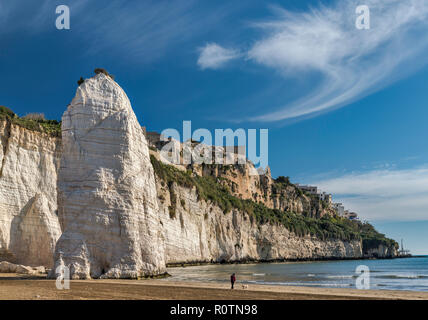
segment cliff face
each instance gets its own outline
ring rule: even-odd
[[[397,256],[398,255],[397,250],[395,247],[388,246],[381,244],[374,248],[366,248],[363,252],[363,256],[367,258],[393,258]]]
[[[0,260],[5,260],[16,263],[33,266],[45,265],[51,267],[53,263],[52,254],[55,244],[61,233],[57,215],[57,193],[56,189],[57,173],[60,160],[61,144],[59,139],[51,137],[45,134],[28,130],[3,119],[0,123],[0,254]]]
[[[165,236],[165,251],[167,263],[218,262],[261,260],[266,261],[290,259],[356,258],[362,257],[362,248],[361,241],[349,241],[333,240],[321,241],[310,236],[300,237],[289,231],[282,225],[265,224],[259,225],[247,213],[236,210],[225,214],[218,206],[206,202],[199,199],[195,189],[189,189],[177,185],[167,186],[158,177],[157,182],[157,190],[159,198],[160,214]],[[170,210],[171,204],[176,208],[173,216]]]
[[[276,183],[272,176],[268,167],[266,173],[261,175],[256,175],[250,174],[256,170],[251,162],[247,161],[246,164],[238,165],[226,165],[222,166],[214,165],[204,165],[192,166],[192,170],[203,176],[213,176],[222,180],[224,185],[227,185],[232,194],[240,198],[262,203],[269,208],[298,213],[303,214],[310,217],[319,218],[329,214],[334,214],[333,208],[316,197],[311,196],[302,192],[294,185],[290,183]]]
[[[58,178],[58,202],[59,216],[63,232],[56,246],[55,255],[55,266],[64,265],[69,266],[72,279],[103,278],[134,278],[165,273],[165,264],[164,245],[159,217],[154,174],[150,161],[147,143],[141,127],[138,122],[125,93],[109,76],[101,73],[81,84],[78,89],[75,97],[63,116],[62,128],[63,150]]]
[[[303,214],[308,217],[319,218],[328,215],[334,215],[335,213],[331,203],[323,202],[319,197],[302,192],[296,185],[290,183],[289,181],[279,182],[272,178],[269,166],[263,174],[257,174],[257,170],[252,162],[247,160],[240,164],[227,165],[205,164],[184,164],[182,153],[185,145],[175,140],[167,141],[161,141],[161,135],[154,132],[145,133],[156,158],[161,159],[161,149],[169,146],[173,143],[176,149],[181,151],[178,159],[180,163],[169,163],[176,168],[184,171],[189,170],[200,176],[219,178],[220,183],[228,187],[230,193],[236,197],[264,204],[268,208]],[[221,147],[211,147],[198,143],[192,142],[193,154],[198,160],[198,148],[209,148],[213,153],[213,158],[216,151],[223,152],[223,158],[229,157],[236,160],[237,158],[242,157],[243,152],[239,154],[230,153],[226,156],[226,151]],[[168,160],[164,161],[168,164]]]
[[[33,266],[43,265],[50,267],[70,265],[73,278],[131,278],[165,273],[165,264],[201,262],[264,261],[295,259],[350,258],[371,257],[395,257],[395,248],[374,242],[364,249],[362,240],[337,240],[328,231],[326,237],[304,236],[298,223],[287,229],[283,224],[268,220],[256,221],[255,214],[236,207],[228,208],[222,205],[222,194],[209,194],[217,198],[216,202],[200,196],[194,185],[185,186],[165,181],[154,173],[145,136],[133,112],[127,96],[119,86],[106,75],[100,74],[82,84],[63,117],[62,139],[23,128],[7,120],[0,120],[0,260]],[[245,165],[227,166],[203,165],[173,166],[176,176],[180,173],[187,177],[186,169],[199,177],[210,177],[227,188],[233,196],[277,210],[273,215],[282,215],[291,212],[315,221],[324,216],[332,216],[333,212],[330,206],[304,193],[287,181],[279,182],[272,179],[269,170],[263,175],[253,175],[254,166],[248,161]],[[150,153],[159,161],[160,156],[153,143]]]

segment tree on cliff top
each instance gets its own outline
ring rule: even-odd
[[[276,180],[275,178],[275,182],[278,183],[283,183],[289,185],[287,184],[291,184],[288,175],[287,177],[281,176],[279,176]]]
[[[96,68],[94,71],[95,74],[99,74],[102,73],[108,76],[113,80],[115,79],[114,75],[110,74],[106,69],[102,68]]]
[[[0,114],[8,116],[12,118],[14,118],[16,115],[12,110],[7,107],[3,106],[0,106]]]

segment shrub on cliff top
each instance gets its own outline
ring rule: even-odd
[[[276,183],[280,183],[284,184],[289,185],[291,184],[289,178],[289,177],[280,176],[276,179],[275,180]]]
[[[363,247],[364,251],[377,248],[381,245],[391,248],[399,249],[399,244],[394,240],[386,238],[384,234],[378,232],[371,224],[358,222],[360,225],[361,231],[361,235],[363,242]]]
[[[51,136],[60,137],[61,135],[61,123],[56,120],[46,120],[43,114],[39,113],[30,113],[23,117],[18,117],[13,111],[6,107],[0,105],[0,120],[6,120],[9,122],[29,130],[45,133]]]
[[[46,116],[42,113],[30,113],[21,118],[29,120],[42,121],[46,120],[45,117]]]
[[[115,79],[114,75],[110,74],[108,71],[103,68],[96,68],[94,71],[95,74],[99,74],[102,73],[108,76],[112,79],[114,80]]]
[[[8,116],[6,117],[14,118],[16,116],[14,112],[10,109],[9,108],[4,106],[0,106],[0,115],[4,115],[2,116],[4,117]]]

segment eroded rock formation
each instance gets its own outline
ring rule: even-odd
[[[0,262],[0,273],[10,273],[25,274],[30,275],[43,274],[47,273],[44,266],[34,267],[27,266],[15,264],[4,261]]]
[[[52,267],[53,263],[52,254],[57,240],[61,234],[57,213],[57,193],[56,185],[60,156],[61,144],[59,139],[37,132],[25,129],[4,119],[0,124],[0,256],[1,260],[32,266],[42,265]]]
[[[163,238],[158,211],[157,197],[153,169],[150,162],[147,144],[142,130],[132,109],[128,98],[122,89],[107,75],[99,74],[80,85],[74,98],[63,116],[62,130],[63,150],[58,178],[58,205],[59,217],[63,233],[57,244],[55,254],[55,266],[68,265],[73,279],[101,278],[134,278],[165,273],[165,259]]]

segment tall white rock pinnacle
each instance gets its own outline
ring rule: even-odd
[[[80,85],[74,98],[62,117],[62,131],[63,151],[58,178],[58,213],[63,233],[57,243],[54,256],[55,266],[50,276],[54,277],[56,268],[61,265],[69,267],[72,279],[104,278],[134,278],[161,274],[166,272],[163,234],[158,213],[157,193],[153,169],[150,161],[147,142],[126,94],[118,84],[105,74],[99,74]]]

